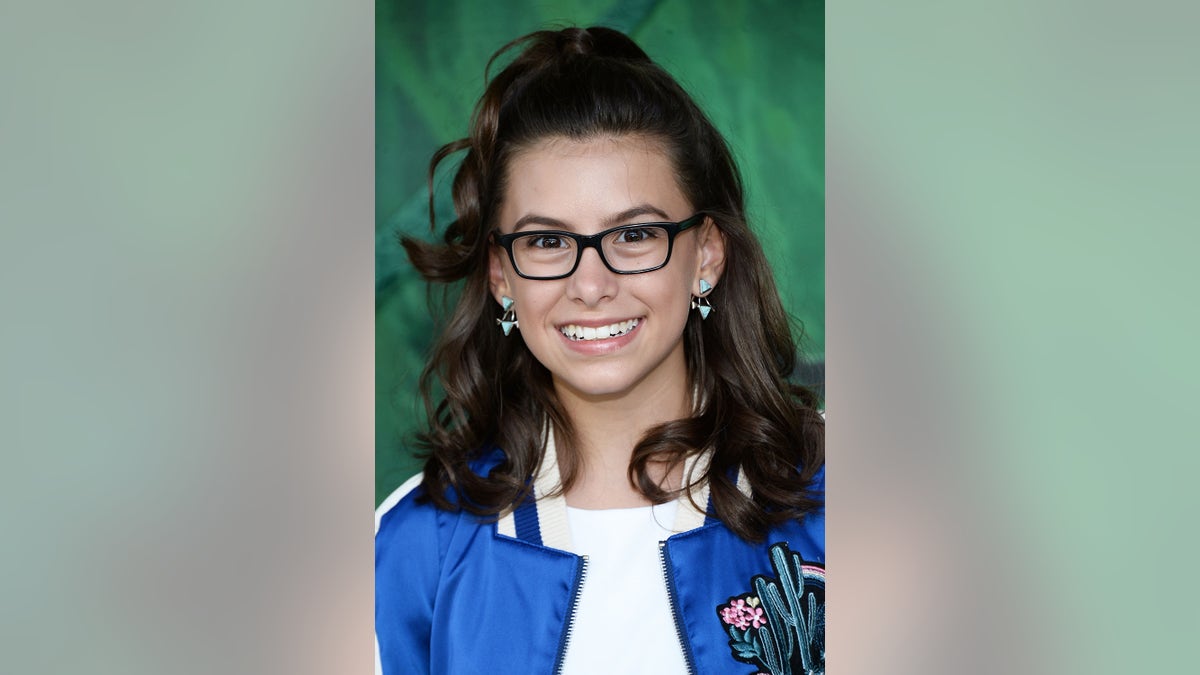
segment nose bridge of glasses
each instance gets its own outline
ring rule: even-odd
[[[601,263],[603,267],[608,268],[611,272],[611,265],[604,253],[602,244],[604,232],[599,234],[587,236],[579,236],[578,241],[579,245],[577,253],[578,259],[576,268],[577,270],[587,264],[586,258],[588,249],[593,249],[597,263]]]

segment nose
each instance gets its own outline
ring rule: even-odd
[[[607,268],[601,258],[598,250],[589,246],[583,250],[577,269],[567,280],[566,292],[569,298],[590,307],[597,306],[601,301],[612,299],[617,289],[617,275]]]

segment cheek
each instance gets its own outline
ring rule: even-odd
[[[671,275],[669,279],[664,279],[659,283],[642,289],[640,295],[644,303],[652,307],[658,313],[677,320],[686,320],[691,298],[690,287],[690,277],[685,278],[681,275]]]
[[[545,316],[554,305],[561,292],[544,286],[532,285],[526,280],[520,280],[524,282],[513,286],[516,313],[519,319],[527,317],[531,324],[540,321],[540,317]],[[545,284],[548,282],[536,282],[535,283]]]

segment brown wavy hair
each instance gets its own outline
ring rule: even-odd
[[[440,507],[496,517],[522,499],[542,458],[544,420],[554,424],[563,489],[570,488],[581,468],[573,449],[573,427],[556,398],[550,374],[532,355],[517,332],[505,338],[494,321],[501,314],[488,289],[489,236],[505,192],[508,165],[515,154],[546,138],[588,139],[597,136],[634,135],[656,142],[668,153],[684,196],[722,230],[726,241],[725,271],[709,298],[715,307],[729,309],[704,322],[693,312],[684,330],[688,376],[701,404],[693,416],[652,427],[633,450],[629,471],[630,483],[655,504],[679,496],[658,486],[647,471],[651,463],[676,464],[708,447],[714,451],[706,476],[716,517],[745,540],[761,540],[769,526],[820,509],[824,497],[807,489],[824,460],[824,428],[814,393],[789,381],[796,364],[796,345],[762,248],[746,222],[742,179],[724,139],[683,88],[627,36],[613,29],[594,27],[535,32],[503,46],[489,61],[484,77],[499,57],[517,49],[516,57],[490,81],[473,114],[468,137],[444,145],[433,156],[429,171],[431,228],[437,232],[433,206],[434,174],[440,162],[465,149],[452,189],[456,219],[447,226],[439,244],[406,237],[401,240],[413,264],[426,280],[443,286],[442,309],[432,308],[443,326],[420,382],[429,426],[416,435],[428,498]],[[503,448],[505,460],[484,477],[473,472],[468,464],[494,447]],[[739,466],[748,480],[753,497],[746,497],[735,485]],[[682,486],[690,499],[695,486]]]

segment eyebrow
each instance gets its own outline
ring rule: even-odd
[[[670,221],[670,217],[663,210],[648,204],[642,204],[628,209],[606,219],[605,226],[610,227],[643,215],[651,215],[664,221]],[[565,230],[571,230],[568,224],[563,221],[550,217],[533,214],[527,214],[516,221],[513,231],[515,232],[527,226],[537,225]]]

